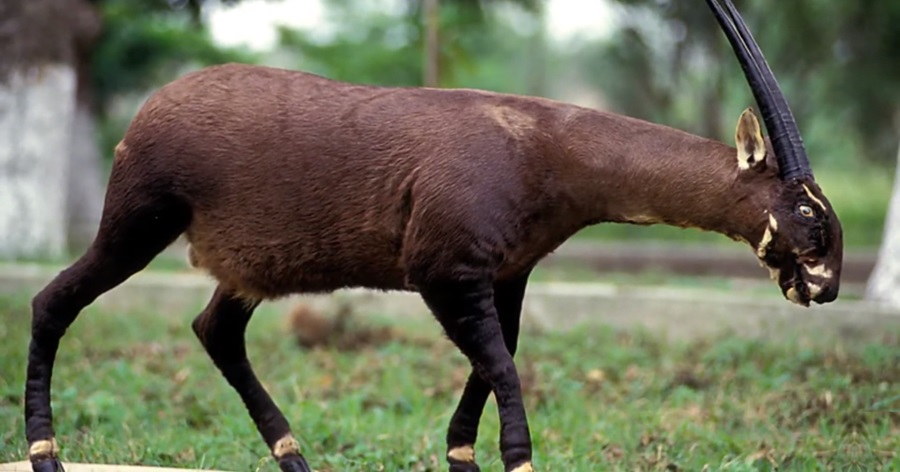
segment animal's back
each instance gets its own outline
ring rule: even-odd
[[[532,115],[499,105],[513,97],[473,91],[441,92],[432,90],[367,87],[337,82],[305,73],[251,66],[227,65],[198,71],[168,85],[151,98],[135,118],[117,154],[111,186],[118,180],[162,181],[192,207],[192,220],[187,233],[193,262],[209,271],[224,285],[255,297],[271,297],[299,291],[326,291],[348,285],[387,289],[404,289],[403,244],[414,201],[454,187],[458,191],[485,174],[508,180],[510,157],[517,156],[516,133],[527,135],[534,126]]]

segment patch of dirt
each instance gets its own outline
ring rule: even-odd
[[[695,391],[705,389],[710,386],[710,381],[695,367],[681,367],[674,375],[667,386],[667,390],[671,390],[681,386],[683,386]]]
[[[296,340],[299,346],[304,349],[327,348],[342,351],[355,351],[376,347],[396,341],[429,347],[435,344],[434,340],[410,336],[392,327],[367,325],[358,318],[349,304],[340,305],[333,313],[321,312],[303,303],[298,303],[289,312],[286,319],[287,330]]]

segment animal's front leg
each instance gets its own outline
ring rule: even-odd
[[[475,452],[474,447],[477,437],[478,428],[483,409],[491,390],[490,385],[473,369],[466,384],[458,406],[451,419],[447,434],[447,458],[451,472],[479,472],[480,470],[475,460]],[[493,289],[494,306],[500,322],[505,345],[510,355],[514,356],[516,351],[520,324],[520,317],[524,293],[529,273],[525,274],[510,280],[495,283]]]
[[[512,358],[504,342],[503,334],[493,302],[492,283],[479,281],[455,282],[431,283],[419,287],[423,298],[443,326],[448,336],[469,359],[478,375],[487,381],[497,400],[501,424],[500,450],[506,472],[530,472],[532,452],[530,436],[522,398],[519,378]]]

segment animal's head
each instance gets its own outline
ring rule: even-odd
[[[771,141],[769,146],[763,139],[759,122],[749,109],[739,119],[736,135],[738,165],[741,171],[768,175],[773,184],[765,186],[768,195],[767,224],[756,246],[757,257],[767,266],[787,299],[802,305],[831,302],[837,297],[842,263],[842,229],[836,214],[814,179],[797,125],[774,76],[746,25],[730,0],[722,0],[724,7],[716,0],[707,1],[737,55],[758,104]]]

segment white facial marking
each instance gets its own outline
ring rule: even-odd
[[[824,264],[819,264],[821,265],[813,266],[805,265],[803,266],[808,275],[822,278],[827,280],[832,278],[833,274],[831,270],[826,268]]]
[[[793,287],[792,287],[787,290],[786,295],[788,299],[792,302],[796,304],[803,304],[800,299],[799,294],[795,288]]]
[[[466,445],[453,448],[447,454],[448,458],[461,462],[470,463],[475,463],[475,455],[474,448],[470,445]]]
[[[824,211],[828,211],[825,205],[820,199],[815,196],[807,186],[807,185],[804,184],[802,185],[809,198],[819,205]]]
[[[289,434],[278,440],[272,449],[274,457],[279,458],[289,454],[299,454],[299,443],[294,437]]]
[[[42,456],[55,456],[59,451],[59,447],[54,437],[49,439],[34,441],[29,448],[29,457]]]
[[[768,267],[770,275],[770,279],[774,281],[778,281],[780,276],[780,270],[776,268]]]
[[[766,254],[766,248],[772,240],[772,235],[770,227],[767,227],[765,231],[762,239],[757,249],[757,256],[760,258],[764,258]]]
[[[819,285],[811,282],[807,282],[807,286],[809,290],[809,293],[811,298],[815,298],[820,294],[822,293],[822,287]]]
[[[763,236],[757,249],[757,256],[761,259],[765,257],[766,253],[766,248],[773,238],[773,233],[777,231],[778,227],[778,223],[776,219],[769,213],[769,224],[766,229]]]

